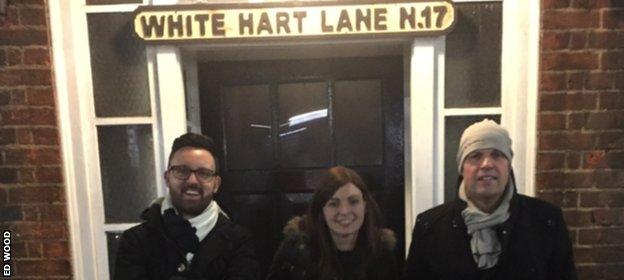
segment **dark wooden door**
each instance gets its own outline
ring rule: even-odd
[[[403,66],[401,57],[368,57],[364,58],[334,58],[328,59],[207,62],[199,64],[200,94],[203,133],[212,136],[222,148],[223,154],[219,155],[223,182],[217,200],[235,221],[252,231],[264,274],[270,263],[274,252],[282,239],[281,228],[293,215],[303,215],[321,171],[335,165],[349,166],[359,172],[373,192],[386,218],[386,225],[393,229],[398,237],[397,255],[401,260],[404,253],[404,159]]]

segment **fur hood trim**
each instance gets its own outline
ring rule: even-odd
[[[305,230],[305,220],[304,216],[295,216],[287,222],[283,229],[283,233],[286,238],[296,238],[303,239],[307,238],[307,234]],[[396,237],[394,233],[391,229],[386,228],[382,228],[380,231],[381,240],[384,245],[389,249],[394,249],[396,245],[397,241]]]

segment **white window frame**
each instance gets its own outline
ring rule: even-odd
[[[170,145],[175,137],[186,131],[188,126],[194,130],[201,129],[195,116],[187,124],[182,66],[188,71],[195,71],[196,65],[181,62],[192,58],[182,57],[179,48],[170,46],[151,47],[147,49],[151,116],[144,118],[117,118],[103,119],[95,118],[91,82],[86,13],[132,11],[139,5],[107,5],[99,7],[87,6],[72,0],[49,1],[56,93],[67,200],[73,275],[77,279],[108,279],[108,267],[105,230],[124,230],[132,224],[105,226],[99,169],[96,125],[101,124],[151,124],[153,131],[158,194],[162,194],[165,188],[161,179]],[[405,47],[405,168],[405,208],[406,246],[411,240],[411,232],[416,214],[443,202],[444,187],[443,178],[443,104],[440,99],[444,91],[444,37],[416,39]],[[478,110],[474,114],[491,113],[502,114],[501,123],[510,130],[516,153],[513,161],[519,192],[534,196],[536,120],[539,42],[539,1],[503,1],[502,78],[501,108]],[[197,89],[191,87],[187,98],[196,99]],[[157,4],[175,4],[176,0],[153,0]],[[444,114],[449,115],[467,113],[446,109]],[[258,46],[272,46],[277,43],[258,44]],[[185,77],[190,81],[197,80],[196,76]]]

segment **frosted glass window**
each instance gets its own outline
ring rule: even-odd
[[[382,145],[383,133],[381,91],[381,81],[377,80],[365,80],[361,81],[343,81],[335,83],[334,104],[334,119],[336,156],[337,164],[352,166],[365,165],[378,165],[382,164]]]
[[[501,105],[501,57],[502,31],[502,3],[484,2],[486,3],[456,3],[456,23],[454,29],[446,36],[445,77],[445,108],[484,107],[496,107]]]
[[[88,14],[89,39],[91,58],[93,89],[95,105],[95,112],[97,117],[146,116],[151,115],[147,71],[145,46],[133,32],[133,13],[104,13],[102,14]]]
[[[272,123],[270,101],[269,87],[265,85],[257,85],[253,86],[232,86],[223,88],[223,93],[225,120],[225,132],[228,140],[227,145],[227,161],[228,169],[236,170],[245,169],[266,169],[272,166],[274,156],[273,152]]]
[[[329,124],[328,118],[329,114],[327,91],[327,84],[323,82],[317,83],[301,83],[283,84],[278,86],[278,96],[279,112],[278,116],[279,130],[279,147],[280,163],[282,167],[324,167],[331,164],[331,146]]]
[[[485,118],[493,120],[500,124],[500,115],[481,115],[477,116],[460,116],[446,117],[445,122],[445,157],[445,192],[444,200],[447,202],[457,198],[457,180],[459,175],[458,170],[458,165],[456,159],[460,137],[464,130],[473,123],[481,121]]]
[[[141,222],[139,215],[150,203],[156,196],[155,168],[152,129],[150,125],[120,125],[116,126],[98,126],[99,151],[103,197],[104,201],[106,223],[120,223]]]

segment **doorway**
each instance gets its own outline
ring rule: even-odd
[[[263,273],[268,269],[274,253],[282,239],[282,228],[291,217],[304,214],[322,171],[336,165],[343,165],[354,169],[362,176],[378,202],[386,219],[386,225],[397,234],[397,259],[402,261],[404,254],[405,213],[404,208],[404,155],[403,56],[398,56],[276,60],[214,61],[198,63],[198,70],[202,132],[213,137],[223,152],[219,157],[221,174],[223,181],[217,200],[234,221],[246,227],[252,232]]]

